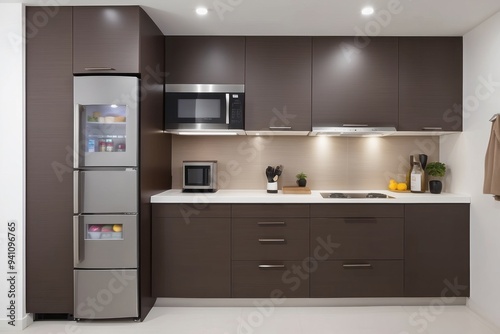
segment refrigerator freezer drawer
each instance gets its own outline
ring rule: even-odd
[[[138,274],[137,270],[74,270],[75,293],[74,298],[74,317],[77,319],[103,319],[126,318],[134,318],[139,316],[138,305]]]
[[[138,248],[137,215],[80,215],[74,217],[74,264],[75,268],[87,268],[91,269],[110,268],[137,268],[138,264]]]
[[[138,197],[137,195],[138,185],[137,169],[124,169],[122,170],[96,170],[74,171],[75,185],[75,193],[74,214],[84,213],[138,213]]]

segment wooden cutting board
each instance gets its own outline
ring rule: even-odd
[[[307,187],[289,186],[283,186],[283,194],[311,194],[311,190]]]

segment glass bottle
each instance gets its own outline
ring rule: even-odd
[[[411,173],[411,183],[410,188],[411,192],[418,193],[423,193],[425,190],[425,180],[424,173],[419,160],[417,156],[413,158],[413,167]]]
[[[407,190],[411,189],[411,173],[413,168],[414,156],[412,155],[410,155],[410,163],[408,171],[406,177]]]

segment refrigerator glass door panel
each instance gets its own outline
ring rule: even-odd
[[[137,270],[74,270],[75,293],[74,300],[74,317],[78,319],[103,319],[126,318],[138,317],[138,283]]]
[[[138,103],[139,79],[131,77],[96,76],[87,76],[83,77],[74,77],[75,129],[75,155],[74,168],[106,166],[119,166],[130,167],[137,166],[138,116]]]
[[[136,169],[124,169],[122,170],[96,170],[74,171],[75,185],[75,198],[76,198],[74,210],[74,214],[83,213],[91,214],[100,213],[138,213],[138,207],[137,187],[138,179]]]
[[[92,269],[107,268],[137,268],[138,264],[137,245],[138,236],[137,229],[137,215],[80,215],[75,217],[75,246],[75,259],[74,268],[88,268]]]

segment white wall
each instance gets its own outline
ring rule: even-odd
[[[24,208],[24,88],[24,46],[22,42],[24,9],[22,4],[0,4],[0,71],[1,75],[0,86],[0,243],[0,329],[22,329],[28,322],[25,312],[24,293],[24,243],[25,231]],[[9,245],[8,222],[15,222],[16,227],[15,238],[15,248],[16,252],[14,269],[8,267],[8,249]],[[7,308],[11,305],[11,301],[15,302],[15,326],[9,325],[10,317]],[[9,298],[10,284],[7,284],[6,277],[15,276],[15,295]],[[17,274],[9,274],[12,270]]]
[[[491,124],[489,120],[493,114],[500,113],[500,12],[464,36],[464,132],[459,135],[441,137],[441,159],[454,168],[448,183],[452,192],[462,192],[471,194],[472,198],[471,211],[471,296],[468,306],[500,327],[500,291],[498,287],[500,280],[500,202],[494,200],[491,195],[482,194],[484,171],[484,160],[490,134]]]

